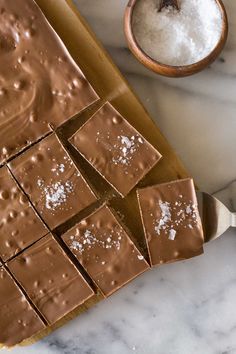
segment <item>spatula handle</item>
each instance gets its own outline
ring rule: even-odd
[[[236,227],[236,213],[232,213],[231,216],[232,214],[232,218],[231,225],[232,227]]]

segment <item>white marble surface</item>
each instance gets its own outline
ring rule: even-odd
[[[236,354],[236,231],[232,229],[221,238],[205,247],[205,255],[189,261],[161,267],[145,274],[110,298],[40,342],[28,348],[14,349],[11,354],[125,354],[132,353],[151,354]],[[122,19],[124,8],[128,0],[76,0],[78,6],[127,78],[134,87],[145,104],[202,189],[212,192],[222,189],[236,178],[236,0],[224,0],[229,14],[230,26],[230,34],[226,49],[219,60],[209,69],[194,77],[176,80],[158,77],[144,70],[127,51],[122,29]],[[236,183],[228,189],[216,194],[231,207],[236,209]]]

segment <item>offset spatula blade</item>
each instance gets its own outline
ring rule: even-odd
[[[227,207],[217,199],[209,194],[204,192],[197,192],[197,196],[198,200],[200,214],[203,226],[205,242],[208,242],[214,240],[220,236],[230,227],[236,227],[236,213],[231,213]]]

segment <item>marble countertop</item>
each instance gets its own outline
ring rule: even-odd
[[[25,348],[17,348],[11,351],[12,354],[127,354],[131,353],[146,354],[236,354],[236,231],[232,229],[216,241],[206,246],[204,255],[188,261],[162,266],[143,275],[108,299],[35,345]],[[231,209],[236,209],[236,183],[226,188],[236,177],[236,4],[236,0],[224,0],[230,21],[230,33],[227,45],[220,58],[208,69],[193,77],[182,79],[170,79],[158,77],[144,69],[133,57],[127,49],[122,29],[123,12],[128,0],[74,0],[79,8],[154,118],[201,188],[217,195],[229,205]]]

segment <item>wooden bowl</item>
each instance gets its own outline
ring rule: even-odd
[[[135,36],[133,32],[132,25],[132,18],[134,10],[136,3],[141,0],[130,0],[125,10],[124,25],[125,34],[128,42],[128,45],[131,51],[140,62],[149,69],[161,75],[171,77],[182,77],[189,76],[201,71],[207,67],[218,57],[222,50],[226,42],[228,34],[228,23],[227,14],[224,6],[221,0],[215,0],[219,7],[221,11],[223,23],[221,36],[218,43],[212,51],[206,57],[199,61],[195,63],[190,65],[178,66],[167,65],[157,61],[152,58],[147,54],[143,50],[136,41]]]

